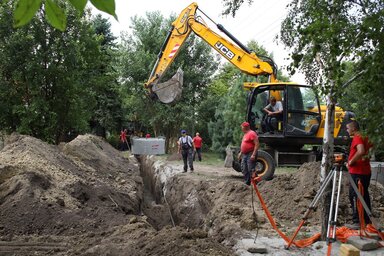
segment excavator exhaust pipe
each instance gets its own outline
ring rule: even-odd
[[[183,82],[183,70],[179,67],[177,71],[173,77],[169,80],[165,82],[153,85],[152,90],[157,96],[160,102],[167,104],[171,103],[180,99],[181,98]]]

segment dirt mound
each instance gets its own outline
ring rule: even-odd
[[[139,210],[142,183],[138,168],[126,159],[122,158],[118,152],[102,139],[89,135],[80,136],[70,143],[64,146],[62,152],[57,146],[49,145],[33,137],[18,135],[12,135],[8,139],[4,148],[0,152],[0,235],[11,234],[76,234],[93,230],[97,230],[127,222],[127,214],[139,214]]]

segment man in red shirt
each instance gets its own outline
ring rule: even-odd
[[[363,192],[363,197],[365,202],[371,211],[371,205],[369,193],[368,188],[370,184],[371,174],[370,162],[368,155],[369,150],[372,146],[369,142],[367,137],[363,137],[359,132],[359,125],[356,121],[352,121],[346,125],[347,131],[349,135],[353,137],[351,144],[350,149],[348,160],[348,169],[357,187],[359,179],[362,184],[364,189]],[[357,195],[350,184],[349,191],[349,199],[352,207],[353,213],[353,222],[358,229],[359,226],[359,221],[357,209]],[[365,222],[366,224],[370,223],[370,219],[365,211],[364,216]]]
[[[195,161],[195,159],[196,153],[197,153],[199,161],[201,161],[202,160],[201,155],[202,139],[200,136],[200,135],[197,131],[195,138],[194,136],[193,141],[195,148],[195,149],[193,157],[193,161]]]
[[[242,141],[239,156],[239,160],[241,157],[241,169],[244,176],[245,182],[246,185],[250,185],[252,173],[255,172],[256,163],[257,157],[257,151],[259,148],[259,143],[258,136],[255,131],[251,130],[249,122],[244,122],[240,125],[244,134]]]
[[[125,130],[121,130],[120,137],[120,150],[124,151],[125,150],[127,149],[127,129],[123,129]]]

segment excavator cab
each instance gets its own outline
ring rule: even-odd
[[[317,96],[312,88],[308,86],[286,83],[272,83],[267,84],[260,84],[249,93],[247,118],[253,130],[257,131],[262,142],[276,146],[281,143],[281,147],[291,147],[300,148],[309,141],[313,142],[322,138],[317,136],[320,127],[321,119],[320,104]],[[269,105],[272,96],[283,108],[283,112],[275,116],[269,116],[264,109]],[[291,142],[287,145],[286,140],[280,140],[283,138],[287,139]]]

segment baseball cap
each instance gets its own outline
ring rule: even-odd
[[[181,133],[186,133],[186,130],[181,130]]]
[[[251,125],[247,122],[244,122],[240,125],[243,127],[248,127]]]

